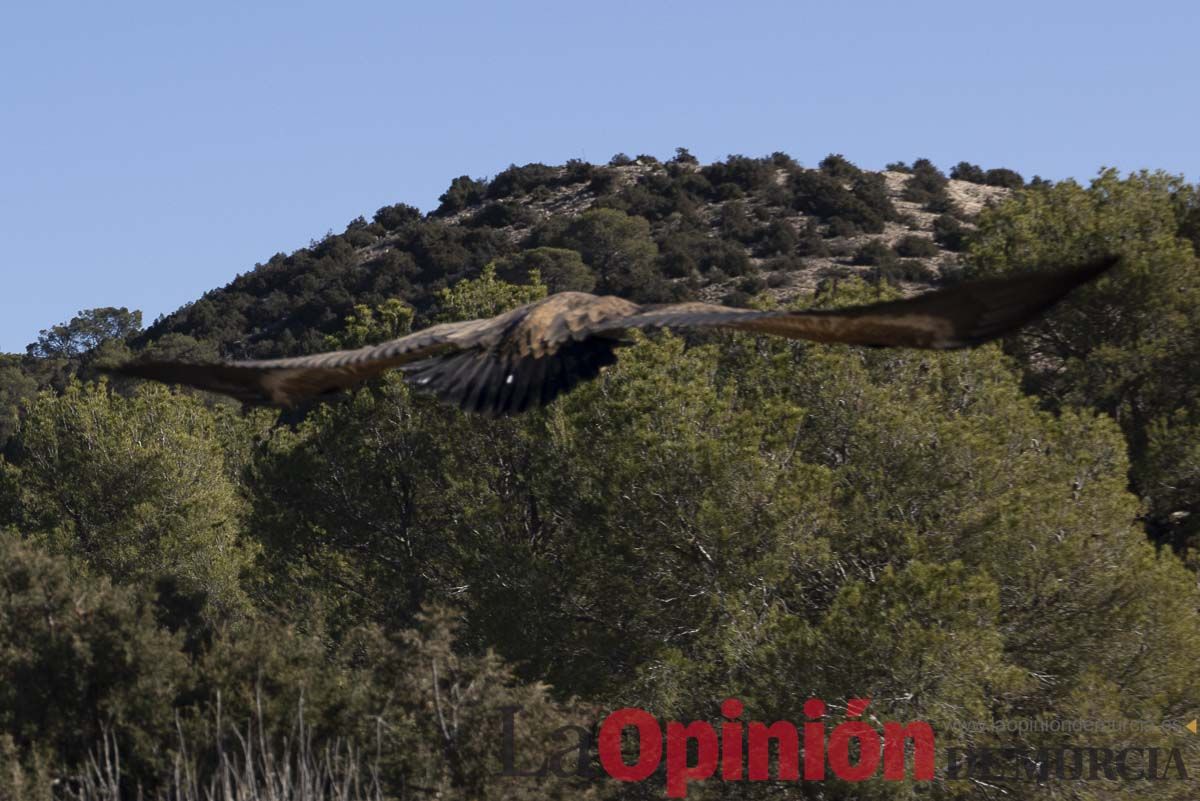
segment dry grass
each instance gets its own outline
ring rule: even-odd
[[[222,719],[219,703],[214,719],[212,743],[188,743],[180,726],[173,770],[165,787],[149,795],[138,788],[130,789],[122,779],[121,756],[114,737],[107,731],[83,774],[69,781],[56,780],[53,797],[73,801],[144,801],[151,798],[166,801],[383,801],[379,780],[377,755],[367,756],[351,742],[339,739],[319,746],[314,740],[312,730],[306,725],[301,701],[288,736],[272,743],[263,730],[261,710],[241,728]]]

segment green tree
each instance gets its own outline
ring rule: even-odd
[[[988,169],[984,177],[984,181],[987,185],[1013,189],[1021,189],[1025,184],[1023,177],[1018,172],[1005,168]]]
[[[966,181],[978,184],[982,184],[986,183],[986,173],[980,166],[963,160],[951,168],[949,175],[951,179]]]
[[[945,356],[771,345],[774,359],[748,348],[738,388],[757,387],[746,401],[762,408],[758,393],[781,394],[805,413],[785,454],[825,473],[829,494],[822,518],[807,537],[809,552],[823,556],[796,564],[778,582],[767,576],[752,600],[745,596],[689,638],[673,639],[638,668],[638,688],[621,695],[685,718],[714,714],[715,700],[735,694],[747,703],[749,719],[800,719],[804,699],[870,697],[878,719],[929,720],[947,745],[955,722],[1030,716],[1103,714],[1114,719],[1173,715],[1192,704],[1195,663],[1177,653],[1197,642],[1196,588],[1177,558],[1153,551],[1134,524],[1139,504],[1127,491],[1122,437],[1110,420],[1089,413],[1049,415],[1021,392],[1017,375],[994,348]],[[830,797],[912,798],[911,789],[834,785]],[[971,736],[974,745],[1051,745],[1052,737]],[[1127,747],[1138,736],[1127,733],[1103,741],[1113,748]],[[1149,735],[1159,745],[1178,742],[1165,732]],[[1164,637],[1148,644],[1140,633],[1152,630]]]
[[[30,355],[41,358],[69,358],[77,356],[96,347],[107,340],[123,340],[138,332],[142,324],[141,311],[130,311],[125,308],[104,307],[82,311],[68,322],[41,331],[37,340],[26,348]]]
[[[967,241],[968,231],[957,219],[949,214],[942,214],[933,221],[933,235],[936,242],[949,250],[957,252],[964,249]]]
[[[531,163],[520,167],[513,165],[497,174],[490,182],[487,188],[486,197],[493,199],[523,196],[539,186],[556,186],[561,178],[561,171],[541,163]]]
[[[854,179],[863,173],[860,169],[841,154],[829,154],[818,165],[820,170],[834,177],[846,179]]]
[[[879,267],[887,267],[894,266],[897,260],[897,254],[895,250],[884,242],[877,239],[871,239],[862,245],[856,252],[853,258],[853,264],[868,265]]]
[[[345,327],[341,332],[326,336],[326,346],[330,349],[345,349],[358,348],[398,338],[410,332],[414,313],[412,309],[399,299],[389,299],[374,309],[362,304],[355,306],[353,313],[346,318]]]
[[[743,201],[733,200],[723,203],[720,210],[720,233],[723,238],[736,240],[748,245],[753,240],[755,233],[754,225],[747,212],[747,206]]]
[[[759,254],[764,256],[785,255],[794,251],[799,243],[799,239],[793,227],[787,222],[780,220],[774,220],[765,227],[762,239],[758,247]]]
[[[19,424],[19,412],[23,405],[35,396],[38,390],[38,382],[25,368],[20,357],[8,354],[0,354],[0,450],[17,429]]]
[[[12,443],[13,463],[0,463],[0,480],[12,505],[1,511],[7,520],[53,552],[70,556],[91,571],[111,577],[115,583],[148,586],[164,575],[173,577],[183,589],[206,594],[212,614],[238,613],[246,601],[238,579],[253,550],[238,537],[242,506],[234,481],[237,461],[227,456],[227,440],[248,437],[245,423],[231,419],[226,407],[207,408],[197,397],[173,395],[164,388],[146,386],[130,399],[109,393],[103,384],[70,385],[61,397],[45,392],[32,403]]]
[[[380,208],[374,215],[373,220],[387,231],[393,231],[401,228],[407,224],[419,221],[422,216],[418,208],[402,203],[398,203]]]
[[[880,192],[880,182],[864,175],[854,180],[850,188],[843,185],[843,181],[822,171],[812,170],[796,170],[791,173],[789,184],[793,194],[793,205],[797,210],[826,219],[842,219],[867,232],[882,233],[885,220],[895,217],[895,211],[885,192]]]
[[[947,178],[927,159],[921,158],[914,161],[909,179],[905,183],[903,194],[904,199],[927,205],[946,198]]]
[[[459,282],[452,287],[439,292],[438,299],[440,310],[439,321],[451,321],[491,317],[513,308],[546,297],[546,288],[536,273],[530,276],[530,283],[523,285],[510,284],[497,278],[495,264],[488,264],[478,278]]]
[[[523,251],[498,263],[498,273],[503,280],[515,284],[534,282],[540,277],[550,293],[569,291],[590,292],[596,287],[596,278],[577,251],[562,248],[538,247]]]
[[[1181,236],[1177,197],[1187,190],[1181,179],[1158,173],[1139,172],[1123,178],[1114,170],[1103,170],[1087,189],[1069,180],[1043,190],[1017,193],[1010,201],[981,213],[978,232],[968,252],[976,273],[991,275],[1043,265],[1068,264],[1090,256],[1113,253],[1123,256],[1121,266],[1061,312],[1012,340],[1011,346],[1039,394],[1055,406],[1086,405],[1115,416],[1129,440],[1134,485],[1151,503],[1149,521],[1156,536],[1183,545],[1200,530],[1191,513],[1200,512],[1200,503],[1186,450],[1164,445],[1170,438],[1187,437],[1200,420],[1200,391],[1191,368],[1200,354],[1200,267],[1190,242]]]
[[[917,258],[929,258],[939,256],[940,250],[932,239],[913,234],[909,234],[902,237],[894,246],[897,253],[902,257]]]
[[[657,247],[650,235],[650,225],[644,218],[631,216],[613,209],[595,209],[584,213],[570,221],[560,235],[550,244],[577,251],[597,276],[597,286],[600,291],[628,296],[637,299],[651,296],[659,290],[659,278],[655,265]]]
[[[699,160],[686,148],[678,146],[675,150],[675,156],[671,161],[674,163],[692,165],[699,165]]]
[[[702,168],[701,172],[711,185],[719,189],[724,186],[735,187],[743,192],[753,192],[765,189],[775,178],[775,166],[770,158],[762,159],[730,154],[725,161],[713,163]]]
[[[141,592],[111,586],[107,579],[81,578],[68,569],[66,561],[46,554],[11,534],[0,534],[0,671],[6,677],[0,689],[0,729],[17,748],[21,760],[49,759],[58,777],[82,769],[107,732],[121,752],[127,773],[142,776],[168,770],[164,744],[174,739],[173,699],[176,685],[185,675],[186,663],[177,638],[157,628],[150,600]]]
[[[448,190],[439,197],[440,204],[435,213],[441,215],[452,214],[465,208],[481,203],[486,196],[487,190],[487,183],[481,180],[473,179],[466,175],[453,179]]]
[[[169,333],[150,343],[142,350],[142,354],[147,358],[163,360],[178,360],[204,362],[214,362],[219,360],[219,351],[214,342],[206,340],[202,341],[186,334],[174,333]]]

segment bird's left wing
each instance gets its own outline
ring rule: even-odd
[[[389,369],[472,344],[484,321],[474,320],[438,325],[382,344],[356,349],[289,358],[205,364],[174,361],[136,361],[112,368],[106,368],[108,372],[187,386],[228,395],[248,403],[288,406],[309,398],[329,393],[358,384]]]
[[[696,303],[675,304],[654,308],[596,327],[602,331],[608,328],[715,327],[824,342],[883,347],[892,346],[932,349],[953,349],[976,345],[1004,335],[1040,316],[1072,290],[1106,272],[1118,262],[1116,258],[1104,258],[1079,268],[1040,273],[1028,273],[970,282],[907,299],[828,311],[759,311]]]

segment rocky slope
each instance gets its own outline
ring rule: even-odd
[[[816,289],[825,280],[859,276],[872,281],[887,280],[908,294],[937,283],[954,270],[962,240],[980,209],[1005,197],[1011,189],[949,179],[925,160],[883,172],[864,171],[834,155],[809,170],[781,153],[760,160],[737,156],[703,167],[685,154],[667,163],[648,157],[617,159],[605,167],[576,162],[557,167],[535,164],[508,168],[489,181],[455,178],[437,210],[425,215],[403,204],[379,210],[372,222],[359,218],[337,233],[287,256],[281,254],[152,325],[139,341],[146,347],[170,334],[213,344],[226,356],[272,356],[318,349],[356,304],[375,305],[390,297],[401,297],[423,314],[436,307],[437,290],[479,273],[486,263],[519,263],[521,255],[539,246],[578,251],[590,278],[580,287],[652,300],[700,299],[739,304],[764,291],[783,302]],[[580,219],[596,222],[581,233]],[[629,274],[620,279],[615,263]]]

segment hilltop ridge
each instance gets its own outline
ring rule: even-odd
[[[740,305],[764,291],[783,303],[818,288],[822,281],[857,276],[873,282],[888,281],[909,294],[954,276],[957,254],[978,210],[1005,197],[1022,180],[1009,170],[984,171],[965,162],[950,172],[974,180],[949,179],[925,159],[877,172],[862,170],[836,154],[807,169],[781,152],[761,159],[738,156],[703,166],[681,148],[673,160],[618,156],[604,166],[575,161],[559,166],[536,164],[509,167],[488,180],[455,177],[437,209],[425,214],[405,203],[381,208],[370,222],[362,217],[289,255],[279,254],[151,325],[136,342],[143,348],[172,334],[215,344],[221,355],[235,358],[280,356],[321,348],[324,336],[339,329],[355,304],[376,305],[391,297],[401,297],[421,314],[434,311],[437,291],[495,262],[506,280],[521,282],[536,267],[552,290],[579,289],[618,294],[643,301],[698,299]]]

